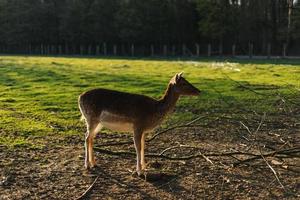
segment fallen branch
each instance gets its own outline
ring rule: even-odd
[[[245,125],[242,121],[238,122],[245,128],[250,135],[252,135],[252,133],[249,128],[249,127]]]
[[[239,155],[244,155],[251,156],[253,157],[234,164],[234,166],[240,165],[240,164],[253,160],[258,159],[262,156],[259,154],[257,154],[245,152],[231,152],[217,153],[213,153],[201,154],[203,153],[199,152],[196,154],[188,156],[179,157],[175,157],[164,155],[165,152],[162,152],[158,154],[149,153],[151,154],[146,154],[147,157],[152,157],[161,158],[169,160],[188,160],[205,156],[206,157],[228,156]],[[122,151],[113,151],[96,147],[95,146],[95,150],[98,152],[110,155],[116,155],[116,156],[120,155],[125,156],[123,155],[136,156],[136,152]],[[288,149],[277,151],[276,154],[280,155],[293,155],[297,156],[295,154],[300,152],[300,146],[295,148]],[[276,157],[276,155],[274,155],[274,151],[262,155],[265,157],[270,157],[272,156]],[[176,147],[172,147],[173,150]],[[195,148],[193,147],[188,147],[191,148]]]
[[[281,182],[278,176],[277,177],[277,172],[275,170],[269,163],[265,158],[262,153],[261,150],[262,149],[259,149],[260,153],[260,154],[262,158],[265,162],[269,168],[270,168],[277,180],[280,185],[284,190],[285,188]]]
[[[200,148],[191,146],[183,145],[177,145],[179,146],[175,146],[164,149],[160,154],[157,155],[162,156],[163,156],[164,153],[170,150],[180,148],[188,148],[198,149]],[[215,164],[207,157],[199,151],[199,155],[203,157],[205,160],[213,165]]]
[[[296,147],[294,148],[287,149],[281,150],[276,150],[272,152],[265,154],[262,155],[265,157],[277,157],[276,154],[281,155],[292,155],[294,157],[298,157],[297,153],[300,153],[300,147]],[[252,157],[244,160],[242,160],[233,164],[234,167],[237,167],[239,165],[252,161],[256,160],[261,158],[261,155],[256,155]]]
[[[91,190],[97,181],[99,177],[98,175],[93,182],[86,190],[80,197],[76,198],[76,200],[82,200]]]

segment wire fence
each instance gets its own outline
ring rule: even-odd
[[[286,44],[274,45],[269,44],[261,45],[257,45],[252,43],[244,44],[233,44],[229,45],[213,44],[184,44],[158,45],[152,44],[146,45],[142,44],[120,44],[102,43],[100,44],[50,44],[37,44],[15,45],[0,45],[0,53],[3,54],[49,55],[71,55],[94,56],[115,56],[138,57],[158,56],[165,57],[176,57],[180,56],[187,57],[220,56],[243,57],[253,58],[254,57],[264,57],[269,58],[276,57],[280,57],[284,58],[293,56],[294,57],[300,56],[300,52],[293,50],[288,51],[288,47]]]

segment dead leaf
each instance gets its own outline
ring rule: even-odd
[[[283,163],[279,161],[275,160],[272,160],[271,163],[275,165],[282,165]]]

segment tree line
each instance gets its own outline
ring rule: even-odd
[[[211,44],[229,50],[234,43],[242,51],[246,51],[250,43],[254,46],[256,52],[263,53],[267,51],[268,46],[272,46],[273,51],[280,51],[284,43],[290,52],[296,54],[300,54],[300,6],[297,0],[148,0],[144,1],[140,0],[0,0],[0,46],[13,47],[17,48],[24,45],[35,45],[48,44],[55,45],[96,45],[100,44],[145,45],[174,45]]]

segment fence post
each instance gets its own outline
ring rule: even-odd
[[[253,44],[251,43],[249,43],[249,58],[252,58],[253,54]]]
[[[132,44],[131,47],[131,56],[134,57],[134,53],[135,49],[134,48],[134,44]]]
[[[58,48],[59,50],[59,55],[62,55],[62,46],[60,44]]]
[[[167,56],[167,45],[164,45],[163,48],[163,55],[166,56]]]
[[[106,57],[107,54],[107,47],[105,41],[103,44],[103,52]]]
[[[272,44],[268,43],[267,48],[267,58],[270,59],[271,57],[271,45]]]
[[[29,46],[29,54],[32,54],[32,47],[30,43]]]
[[[84,49],[83,45],[80,45],[80,55],[83,55],[84,51],[83,53]]]
[[[51,45],[51,50],[52,54],[56,54],[55,45]]]
[[[77,54],[77,45],[76,44],[72,44],[72,49],[71,47],[72,51],[72,54]]]
[[[68,44],[65,44],[65,54],[68,55],[69,53],[69,49]]]
[[[209,58],[211,55],[211,44],[208,44],[207,55]]]
[[[88,47],[88,55],[92,55],[92,46],[90,44]]]
[[[219,45],[219,55],[222,56],[223,54],[223,44],[221,42]]]
[[[232,46],[232,57],[235,57],[236,53],[236,45],[234,43]]]
[[[176,52],[176,46],[174,45],[172,45],[172,56],[175,56]]]
[[[126,52],[124,44],[121,44],[120,49],[120,53],[118,53],[122,56],[126,55]]]
[[[96,55],[98,56],[100,53],[100,48],[98,44],[96,47]]]
[[[200,53],[200,48],[199,44],[195,44],[196,48],[196,56],[199,57]]]
[[[113,53],[115,57],[117,54],[117,45],[113,45]]]
[[[283,45],[283,55],[282,53],[283,58],[286,58],[286,54],[287,44],[285,42]]]
[[[40,54],[40,50],[39,46],[35,46],[34,50],[35,48],[35,53],[38,54]]]
[[[151,52],[151,56],[154,56],[154,45],[151,45],[150,48]]]
[[[186,45],[184,43],[182,46],[182,55],[185,56],[186,54]]]
[[[50,53],[50,46],[48,44],[46,47],[46,52],[45,52],[48,56]]]
[[[71,50],[70,54],[74,54],[72,55],[76,54],[76,45],[75,44],[71,44]]]

